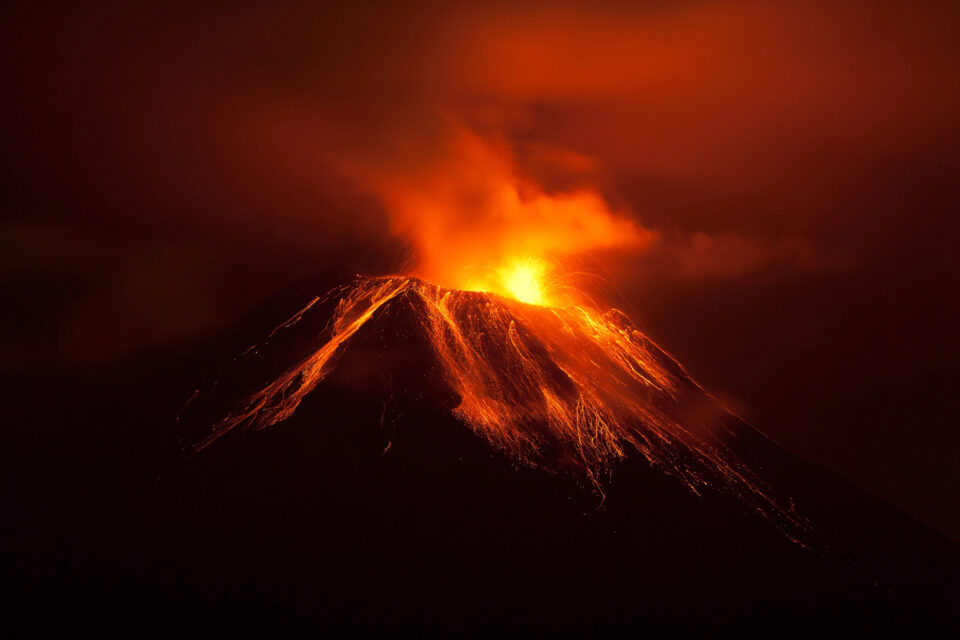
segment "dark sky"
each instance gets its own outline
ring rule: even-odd
[[[483,226],[484,181],[462,188],[465,131],[510,170],[503,180],[553,194],[587,186],[601,194],[610,209],[658,238],[642,250],[595,253],[584,259],[605,273],[609,302],[623,306],[708,388],[790,450],[823,464],[960,541],[960,439],[955,389],[958,381],[956,216],[960,106],[958,12],[948,2],[687,2],[555,4],[513,2],[452,8],[447,3],[387,9],[371,2],[318,10],[313,4],[126,7],[5,8],[0,16],[4,94],[0,291],[8,301],[1,316],[0,372],[6,380],[94,378],[147,366],[161,354],[200,346],[291,281],[335,264],[373,274],[402,268],[423,247],[397,223],[396,186],[420,189],[422,175],[455,183],[439,214]]]

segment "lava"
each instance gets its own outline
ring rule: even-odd
[[[506,279],[506,285],[512,294],[520,301],[532,304],[542,304],[544,300],[539,281],[536,267],[521,265],[513,269]]]
[[[681,366],[649,340],[618,310],[603,312],[584,305],[549,306],[524,302],[541,300],[538,266],[527,264],[505,273],[507,283],[516,283],[516,300],[489,292],[446,289],[409,276],[361,278],[328,294],[340,298],[320,348],[253,393],[215,425],[193,448],[198,451],[236,428],[264,428],[289,418],[305,397],[332,372],[352,337],[387,305],[406,305],[429,342],[443,379],[459,399],[453,414],[489,443],[524,464],[583,477],[601,493],[617,462],[638,453],[653,466],[679,479],[698,494],[707,486],[735,497],[772,522],[796,541],[809,526],[789,505],[782,504],[724,442],[726,412],[684,372]],[[316,303],[316,299],[274,332],[298,321]]]
[[[492,270],[492,275],[478,280],[473,280],[465,287],[467,290],[483,292],[498,291],[507,296],[528,304],[543,305],[551,304],[552,300],[548,296],[548,279],[551,269],[543,259],[525,258],[527,259],[516,259],[503,268]]]

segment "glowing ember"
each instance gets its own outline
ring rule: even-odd
[[[198,451],[235,428],[263,428],[286,419],[335,366],[337,358],[353,336],[388,304],[408,307],[428,341],[444,381],[460,398],[453,413],[492,445],[525,464],[586,476],[599,491],[617,461],[637,453],[654,466],[676,477],[697,493],[706,485],[739,498],[795,540],[808,525],[787,506],[781,505],[724,443],[729,415],[672,360],[616,310],[603,313],[584,306],[549,307],[522,303],[542,301],[540,265],[527,263],[505,273],[504,283],[521,303],[492,293],[444,289],[412,277],[360,278],[351,286],[331,293],[341,297],[321,347],[247,398],[237,409],[221,419],[195,447]],[[300,320],[307,307],[277,330]]]

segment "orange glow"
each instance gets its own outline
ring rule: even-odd
[[[444,121],[439,148],[401,150],[404,162],[355,159],[353,170],[357,178],[380,195],[389,216],[392,232],[410,243],[416,258],[411,274],[450,289],[487,291],[536,304],[563,304],[576,301],[552,291],[548,281],[565,259],[594,251],[637,250],[648,246],[655,236],[632,219],[627,211],[613,211],[595,186],[575,183],[562,190],[549,190],[521,174],[512,148],[494,136],[483,137],[457,122]]]
[[[509,267],[503,275],[504,285],[513,297],[520,301],[532,304],[544,304],[543,287],[541,283],[546,267],[542,262],[533,260],[518,261]]]
[[[485,279],[470,281],[465,289],[470,291],[487,292],[498,292],[504,295],[525,303],[539,305],[546,305],[550,303],[548,278],[553,270],[544,260],[526,258],[515,260],[503,268],[491,270],[493,274]]]
[[[305,359],[246,399],[241,406],[220,420],[195,447],[197,451],[237,427],[264,428],[290,417],[304,398],[335,368],[338,356],[356,333],[375,321],[386,305],[398,305],[410,310],[432,349],[442,380],[460,398],[453,414],[497,448],[523,463],[584,476],[602,493],[603,483],[617,461],[637,453],[655,467],[676,477],[696,493],[709,486],[739,498],[797,541],[807,527],[806,522],[772,496],[757,477],[723,444],[724,420],[731,417],[670,358],[616,310],[601,312],[586,306],[551,307],[520,303],[491,293],[445,289],[412,277],[360,278],[352,285],[332,292],[341,297],[323,345]],[[537,266],[521,265],[516,276],[525,288]],[[282,331],[310,310],[315,301],[275,331]],[[521,287],[517,299],[533,294]]]

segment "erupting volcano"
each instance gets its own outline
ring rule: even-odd
[[[778,498],[727,443],[738,429],[750,429],[731,416],[669,357],[617,310],[602,312],[585,305],[552,306],[536,304],[545,298],[535,272],[520,264],[519,271],[505,272],[504,285],[517,299],[486,292],[446,289],[409,276],[363,277],[315,298],[245,353],[247,367],[255,365],[289,329],[333,304],[333,312],[309,353],[292,355],[297,361],[248,394],[189,446],[197,452],[235,429],[258,429],[272,426],[291,416],[304,399],[335,369],[359,332],[385,330],[384,316],[402,314],[408,324],[401,330],[414,332],[429,348],[429,363],[419,375],[435,374],[450,393],[449,410],[495,449],[523,464],[585,478],[600,496],[606,480],[619,460],[639,454],[652,466],[679,479],[695,494],[707,488],[732,494],[799,543],[807,537],[810,527],[786,499]]]
[[[514,151],[494,138],[482,136],[458,122],[446,121],[450,141],[433,163],[392,166],[357,159],[341,161],[357,179],[379,194],[390,217],[391,230],[416,249],[416,267],[403,276],[362,277],[313,294],[303,307],[247,349],[237,367],[258,371],[254,381],[196,399],[185,416],[197,431],[184,440],[187,450],[199,451],[235,429],[263,429],[289,418],[311,392],[357,350],[355,343],[366,333],[401,333],[422,347],[404,356],[421,366],[406,373],[440,391],[444,409],[514,462],[580,478],[601,497],[612,470],[621,461],[634,455],[681,481],[695,493],[708,487],[733,496],[799,542],[811,528],[786,496],[777,496],[726,442],[748,427],[726,411],[618,310],[602,311],[559,266],[565,259],[598,250],[638,250],[652,242],[656,234],[641,227],[632,216],[613,211],[597,188],[585,183],[564,191],[551,191],[519,172]],[[395,397],[396,381],[389,365],[377,365],[378,377],[369,384]],[[315,335],[291,348],[286,333],[305,325],[315,328]],[[244,373],[224,372],[228,380]]]
[[[351,175],[381,198],[392,234],[405,242],[417,260],[399,275],[365,276],[326,273],[267,303],[232,342],[230,357],[194,393],[177,420],[179,466],[161,490],[161,512],[202,536],[197,583],[215,583],[251,558],[251,547],[265,554],[259,565],[279,592],[302,591],[304,616],[350,629],[352,622],[328,622],[345,608],[364,607],[362,627],[461,629],[503,624],[513,629],[632,631],[688,619],[693,601],[701,624],[712,629],[727,619],[755,619],[755,608],[770,600],[788,621],[809,597],[814,607],[839,606],[838,617],[859,627],[863,616],[904,615],[902,595],[941,570],[922,560],[907,569],[886,562],[889,545],[924,539],[864,495],[799,460],[720,403],[623,313],[595,300],[590,274],[572,269],[601,252],[640,251],[660,240],[659,231],[642,228],[635,215],[617,212],[589,181],[551,190],[522,174],[512,149],[456,123],[432,162],[342,161]]]
[[[688,615],[688,602],[699,602],[693,627],[752,616],[758,602],[782,603],[784,618],[809,597],[851,625],[904,615],[904,583],[912,590],[941,571],[922,559],[907,568],[886,563],[886,551],[894,544],[936,545],[855,490],[798,460],[719,403],[622,313],[575,301],[576,291],[544,284],[538,263],[522,262],[495,272],[484,291],[447,288],[410,275],[374,277],[322,274],[275,298],[234,339],[238,354],[196,392],[179,417],[180,449],[189,459],[162,483],[158,520],[187,523],[188,540],[202,531],[204,544],[193,552],[200,583],[216,582],[258,557],[258,570],[301,589],[305,615],[322,619],[362,602],[362,624],[385,629],[409,623],[458,630],[471,622],[564,632],[582,625],[603,631],[654,628]]]
[[[205,635],[448,638],[828,637],[935,636],[924,627],[960,629],[958,365],[956,231],[960,40],[960,3],[856,2],[310,2],[274,3],[5,3],[1,22],[7,110],[0,252],[1,337],[0,594],[7,636],[93,629],[131,636],[212,632]]]
[[[377,276],[327,274],[270,303],[230,349],[232,358],[197,389],[177,420],[179,466],[160,494],[170,520],[204,532],[198,584],[215,583],[258,550],[263,571],[304,594],[302,609],[311,620],[337,616],[342,607],[366,607],[364,627],[476,628],[463,620],[566,633],[571,629],[634,630],[688,618],[691,600],[708,628],[729,616],[751,618],[757,603],[778,600],[789,618],[810,592],[822,603],[867,601],[884,609],[888,584],[916,584],[898,568],[880,567],[887,543],[864,544],[863,539],[889,527],[886,512],[797,459],[720,403],[625,315],[593,294],[617,284],[598,278],[606,262],[648,250],[674,252],[668,227],[648,228],[605,178],[597,160],[562,149],[527,148],[491,129],[450,114],[433,120],[438,136],[415,140],[387,137],[373,154],[348,149],[326,159],[341,174],[380,201],[386,230],[407,251],[408,263]],[[855,621],[855,604],[841,614]]]

